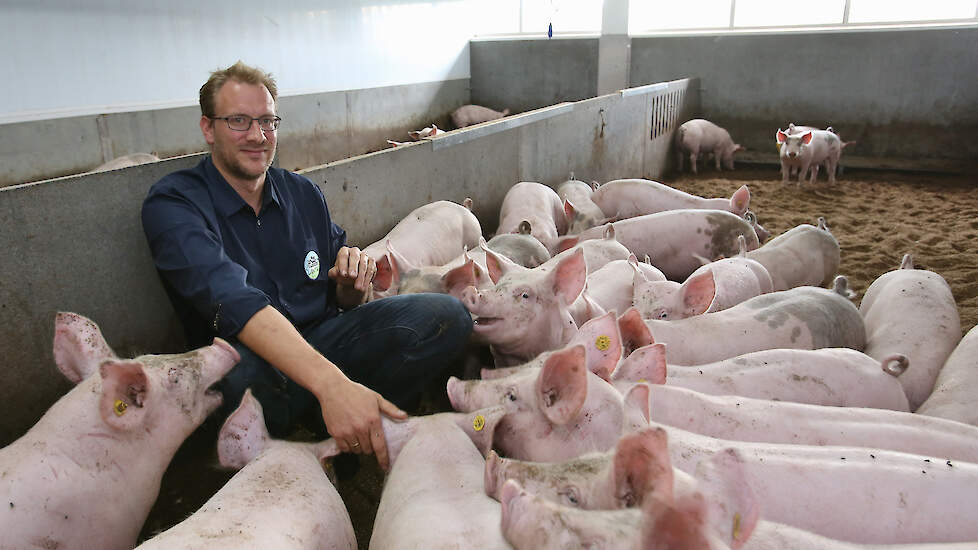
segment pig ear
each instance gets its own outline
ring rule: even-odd
[[[394,268],[391,263],[389,254],[385,254],[380,259],[376,261],[376,272],[372,283],[375,290],[383,292],[389,290],[398,278]]]
[[[486,246],[483,246],[486,256],[486,264],[490,279],[495,284],[508,272],[514,268],[517,264],[504,256],[493,251]]]
[[[585,351],[583,346],[577,345],[553,353],[548,357],[539,375],[536,388],[542,412],[552,424],[563,425],[573,421],[578,415],[587,397],[587,376]]]
[[[471,197],[466,197],[462,202],[463,206],[470,211],[472,211],[473,205],[474,205],[473,200]]]
[[[629,388],[624,397],[625,405],[636,407],[642,414],[646,422],[650,422],[650,406],[651,392],[648,383],[638,383]]]
[[[736,215],[741,216],[748,210],[750,198],[750,194],[748,186],[745,184],[740,187],[730,198],[730,211]]]
[[[399,282],[400,274],[409,272],[409,271],[418,269],[418,267],[406,257],[399,253],[392,244],[390,240],[387,240],[386,247],[388,252],[387,255],[390,259],[395,282]]]
[[[588,370],[605,380],[610,380],[613,371],[621,358],[622,349],[620,332],[617,322],[616,315],[613,311],[591,319],[582,325],[575,336],[571,339],[572,344],[581,344],[585,346]]]
[[[135,361],[112,360],[105,361],[100,365],[99,372],[102,379],[102,389],[99,406],[100,414],[103,421],[114,429],[131,430],[145,421],[149,381],[141,364]]]
[[[666,359],[666,345],[662,343],[655,343],[635,350],[627,357],[621,363],[615,370],[612,377],[612,381],[646,382],[652,384],[666,384],[668,369]]]
[[[690,276],[682,285],[680,289],[680,294],[686,318],[687,317],[706,313],[713,304],[716,296],[716,289],[714,275],[711,270],[707,269],[697,274]]]
[[[470,257],[463,265],[454,268],[445,273],[441,278],[445,287],[449,294],[455,295],[463,289],[469,286],[479,287],[479,275],[482,270]]]
[[[778,144],[782,144],[787,140],[787,136],[783,131],[779,129],[776,134],[776,140]]]
[[[744,471],[743,458],[736,449],[728,448],[716,453],[696,467],[695,476],[699,482],[698,486],[706,498],[706,523],[711,532],[734,550],[742,547],[755,528],[759,519],[759,506],[756,496]]]
[[[58,312],[55,319],[55,328],[53,342],[53,354],[58,369],[72,382],[77,384],[98,370],[101,361],[117,358],[105,340],[98,326],[86,317],[71,312]]]
[[[572,304],[584,290],[587,274],[587,268],[583,249],[579,249],[565,258],[560,260],[548,277],[549,282],[555,295],[561,298],[565,306]]]
[[[675,548],[704,549],[712,548],[706,530],[707,505],[704,496],[697,492],[672,501],[655,498],[648,498],[643,506],[642,522],[641,549],[671,549]]]
[[[631,307],[623,314],[618,319],[618,323],[623,345],[623,357],[627,357],[632,351],[641,347],[654,343],[654,339],[648,327],[635,307]]]
[[[501,406],[497,406],[466,413],[451,413],[457,425],[467,434],[482,456],[486,457],[491,449],[495,430],[499,422],[505,416],[505,408]]]
[[[245,393],[237,409],[225,420],[219,433],[217,446],[220,465],[228,468],[241,469],[265,449],[270,438],[265,424],[262,407],[249,388]]]
[[[571,222],[575,219],[576,208],[570,200],[564,199],[563,203],[563,207],[565,218],[569,224]]]
[[[421,135],[419,131],[409,131],[408,133],[411,138],[416,141],[421,139]]]
[[[674,477],[668,449],[666,431],[660,427],[649,427],[622,437],[616,447],[612,465],[613,484],[616,499],[624,509],[642,505],[646,497],[659,498],[666,501],[672,501],[673,495]]]
[[[812,132],[808,132],[803,135],[801,139],[802,143],[807,145],[808,144],[812,141],[813,137],[813,133]]]

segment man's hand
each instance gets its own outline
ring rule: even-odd
[[[345,383],[332,383],[320,392],[314,392],[319,396],[323,419],[328,431],[335,440],[341,451],[361,454],[375,454],[380,465],[385,470],[389,470],[389,457],[381,421],[381,414],[400,420],[407,418],[407,414],[375,392],[358,383],[346,379]]]
[[[330,268],[327,274],[330,278],[336,281],[338,287],[352,288],[360,294],[366,293],[373,278],[376,273],[376,264],[374,259],[369,257],[356,247],[344,247],[339,248],[334,266]]]

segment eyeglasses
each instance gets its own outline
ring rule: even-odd
[[[232,115],[224,117],[206,117],[215,120],[225,120],[230,130],[238,131],[249,131],[253,121],[257,121],[261,130],[265,132],[272,132],[278,129],[282,120],[279,116],[269,117],[262,117],[256,118],[245,115]]]

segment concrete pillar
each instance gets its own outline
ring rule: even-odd
[[[599,39],[598,74],[597,91],[598,95],[604,95],[627,87],[629,82],[630,40],[628,36],[628,22],[629,0],[604,0],[603,6],[602,27],[601,35]]]

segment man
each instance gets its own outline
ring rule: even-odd
[[[262,404],[271,435],[286,436],[298,421],[313,417],[313,429],[325,427],[344,452],[376,454],[381,467],[389,467],[380,415],[402,420],[406,415],[400,408],[414,405],[426,384],[460,355],[473,325],[469,314],[459,301],[447,295],[398,296],[363,304],[376,268],[374,259],[347,245],[345,231],[332,222],[322,191],[306,177],[272,167],[280,118],[276,116],[277,87],[269,74],[241,63],[213,73],[200,90],[200,127],[211,153],[194,168],[169,174],[151,187],[142,209],[143,225],[156,267],[193,347],[204,345],[217,335],[229,340],[243,357],[222,382],[224,416],[232,412],[249,386]]]

